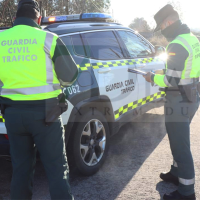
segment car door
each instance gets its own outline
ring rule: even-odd
[[[123,51],[119,44],[119,42],[113,30],[105,30],[103,31],[95,31],[84,33],[82,33],[84,40],[85,45],[90,58],[91,65],[93,69],[97,82],[98,82],[100,95],[105,95],[110,99],[112,106],[115,118],[115,120],[122,119],[122,115],[126,114],[129,111],[133,109],[133,105],[128,103],[137,101],[138,90],[137,92],[138,87],[136,87],[137,82],[136,81],[136,75],[131,76],[128,72],[128,66],[135,66],[125,58]]]
[[[147,41],[139,35],[132,32],[128,30],[118,30],[118,33],[120,37],[124,43],[127,49],[129,56],[135,64],[136,69],[138,69],[147,72],[153,71],[159,69],[164,69],[165,67],[165,61],[157,57],[154,57],[154,50],[152,45]],[[146,81],[142,75],[138,75],[137,77],[138,85],[138,100],[144,104],[155,99],[160,97],[161,92],[160,94],[159,88],[157,85],[146,82]]]

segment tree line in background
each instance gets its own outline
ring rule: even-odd
[[[139,32],[149,32],[153,31],[155,27],[151,27],[148,23],[144,18],[135,18],[131,23],[129,26],[131,28],[138,31]],[[183,13],[180,1],[175,1],[172,0],[168,1],[168,4],[174,5],[172,6],[178,11],[181,21],[183,18]]]
[[[61,15],[76,14],[94,12],[100,12],[105,13],[109,12],[110,4],[111,6],[110,0],[37,0],[39,3],[42,9],[46,11],[46,15],[48,16],[57,15]],[[159,32],[155,34],[154,35],[153,31],[155,27],[153,27],[143,18],[138,18],[138,17],[133,20],[129,26],[132,29],[137,31],[152,42],[155,45],[159,45],[166,46],[168,43],[165,39]],[[17,5],[20,0],[0,0],[0,27],[7,27],[11,26],[17,11]],[[168,3],[173,5],[180,15],[180,18],[183,19],[183,12],[182,10],[180,1],[178,1],[170,0]],[[200,35],[200,33],[196,33],[194,32],[195,35]]]
[[[153,32],[155,27],[151,26],[144,18],[135,18],[131,23],[129,26],[129,28],[130,28],[137,31],[151,42],[152,44],[157,45],[165,46],[165,48],[168,44],[168,41],[162,36],[160,31],[156,33]],[[178,12],[181,20],[184,20],[184,16],[180,1],[174,1],[172,0],[167,3],[172,5]],[[198,37],[200,41],[200,33],[200,32],[193,30],[192,29],[192,33],[199,37]],[[153,21],[153,18],[152,19]]]
[[[86,12],[108,12],[108,11],[110,7],[110,0],[37,0],[40,4],[42,6],[42,10],[46,10],[46,16],[59,15],[78,14]],[[11,26],[14,17],[15,17],[17,9],[17,4],[20,0],[3,0],[1,1],[0,2],[0,26],[3,27],[7,26]]]

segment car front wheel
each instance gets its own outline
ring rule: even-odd
[[[96,112],[95,115],[91,115],[91,113],[88,113],[82,116],[79,120],[79,122],[76,122],[75,126],[71,134],[73,134],[72,141],[68,141],[73,143],[72,146],[72,152],[75,163],[76,166],[81,173],[85,175],[91,175],[97,172],[104,162],[105,160],[108,149],[109,143],[109,128],[105,118],[100,112]]]

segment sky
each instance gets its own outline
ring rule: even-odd
[[[157,12],[169,2],[169,0],[111,0],[111,11],[113,14],[115,19],[116,19],[121,23],[126,26],[128,26],[134,18],[138,17],[142,17],[146,20],[147,20],[150,25],[155,27],[155,23],[153,17]],[[187,24],[190,28],[195,29],[199,29],[200,31],[200,1],[198,0],[179,0],[183,14],[183,22]],[[174,0],[175,4],[178,0]]]

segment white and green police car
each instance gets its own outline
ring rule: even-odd
[[[63,89],[67,96],[69,106],[68,111],[62,115],[63,122],[66,130],[66,143],[69,162],[73,162],[81,173],[88,175],[94,174],[101,166],[105,160],[109,145],[110,137],[117,133],[121,126],[136,117],[159,105],[164,96],[164,92],[159,91],[159,87],[146,82],[144,78],[138,74],[129,73],[127,69],[139,69],[146,72],[158,69],[163,69],[165,66],[165,61],[158,55],[163,52],[159,52],[162,47],[155,47],[138,33],[129,28],[125,27],[120,24],[110,22],[111,16],[106,14],[96,13],[86,13],[88,14],[47,17],[43,18],[44,30],[56,33],[61,38],[73,57],[79,69],[79,74],[75,83],[70,87]],[[5,146],[6,143],[3,139],[6,134],[3,118],[1,118],[0,127],[0,146]]]

